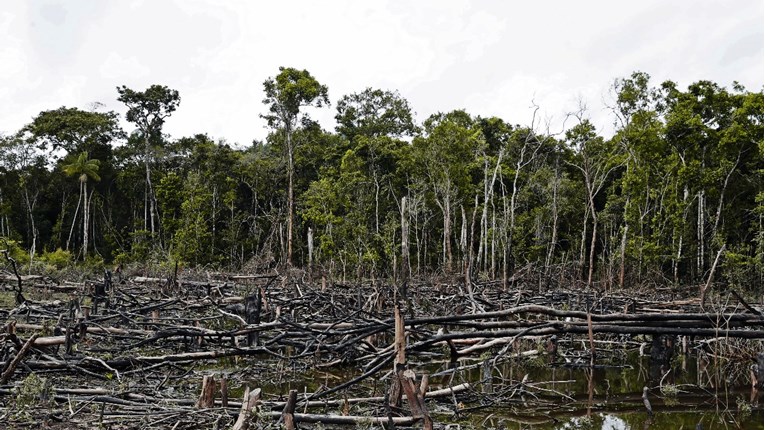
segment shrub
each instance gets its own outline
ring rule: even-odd
[[[6,237],[0,237],[0,250],[9,250],[10,257],[17,261],[18,266],[29,264],[30,260],[29,253],[19,245],[17,241],[11,239]]]
[[[43,253],[40,259],[46,263],[51,265],[60,270],[68,266],[72,263],[73,257],[70,251],[65,251],[60,248],[57,248],[56,251]]]

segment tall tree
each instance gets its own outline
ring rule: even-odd
[[[77,209],[74,216],[72,226],[66,246],[68,250],[73,228],[81,202],[83,206],[83,246],[82,251],[84,260],[86,258],[88,250],[90,209],[89,204],[90,201],[87,184],[89,179],[96,181],[100,181],[100,177],[98,173],[100,161],[96,159],[89,159],[89,152],[82,152],[70,163],[63,166],[64,172],[69,176],[77,176],[80,184],[80,196],[78,202]]]
[[[413,142],[415,160],[422,170],[423,179],[432,193],[432,197],[443,216],[442,253],[442,261],[447,273],[451,272],[453,265],[452,230],[452,221],[455,209],[459,208],[460,202],[470,187],[469,164],[475,157],[476,151],[480,152],[481,148],[485,143],[481,130],[476,127],[470,115],[463,111],[459,110],[444,114],[440,113],[433,115],[424,122],[426,137],[416,137]]]
[[[87,152],[92,156],[98,157],[97,153],[100,152],[114,140],[123,137],[124,133],[119,126],[117,114],[113,112],[90,112],[75,108],[60,107],[62,108],[42,112],[26,127],[33,135],[54,150],[63,149],[69,154]]]
[[[280,73],[275,77],[268,78],[264,83],[264,88],[266,96],[263,101],[269,108],[270,113],[262,116],[267,121],[269,126],[275,129],[281,128],[284,134],[286,146],[288,183],[287,204],[288,208],[287,221],[287,250],[286,261],[287,265],[292,266],[294,218],[294,147],[292,138],[294,132],[305,115],[301,116],[301,108],[309,106],[321,107],[329,102],[327,87],[319,83],[308,71],[291,68],[279,67]]]
[[[338,123],[337,132],[352,140],[359,135],[370,137],[388,136],[397,138],[414,135],[417,130],[412,117],[412,112],[408,102],[397,92],[366,88],[364,91],[343,96],[337,103],[337,113],[335,117]]]
[[[30,260],[33,260],[36,252],[39,235],[36,208],[46,175],[46,159],[39,153],[35,139],[23,130],[12,135],[0,138],[0,153],[2,153],[2,161],[6,170],[15,172],[17,176],[17,182],[14,187],[19,189],[21,199],[20,203],[26,215],[25,219]]]
[[[159,230],[159,226],[155,226],[155,216],[158,216],[156,209],[156,199],[151,180],[152,146],[162,144],[162,128],[166,119],[176,110],[180,102],[179,92],[162,85],[152,85],[144,91],[136,91],[124,86],[116,87],[119,94],[118,100],[128,107],[126,119],[136,125],[141,133],[144,146],[144,160],[146,179],[144,207],[144,231],[149,227],[152,234]]]
[[[584,119],[578,124],[566,132],[566,138],[570,145],[578,149],[578,161],[569,164],[578,169],[582,174],[585,185],[587,210],[592,220],[591,243],[589,249],[589,260],[587,280],[587,288],[591,285],[594,271],[595,249],[597,243],[598,221],[598,214],[596,204],[596,198],[604,187],[609,176],[620,164],[610,141],[605,140],[596,134],[594,126],[588,120]],[[582,238],[582,250],[584,245],[586,226],[586,218],[582,227],[583,231]],[[584,260],[582,255],[579,260]]]
[[[414,122],[412,110],[407,100],[396,91],[367,88],[361,92],[345,95],[338,101],[336,119],[338,123],[336,131],[350,142],[352,151],[363,160],[363,175],[366,179],[359,185],[365,187],[362,192],[374,197],[374,222],[366,225],[373,225],[374,241],[378,246],[375,255],[384,255],[395,258],[397,253],[393,244],[394,237],[399,228],[399,216],[394,224],[386,215],[396,210],[402,215],[398,197],[403,193],[403,179],[396,171],[403,148],[408,146],[401,138],[410,137],[416,134],[418,129]],[[346,187],[350,184],[343,182]]]

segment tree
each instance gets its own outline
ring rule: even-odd
[[[668,152],[666,140],[661,138],[665,128],[660,115],[660,96],[659,91],[649,86],[650,76],[642,72],[634,72],[629,78],[616,80],[613,85],[615,104],[612,109],[619,127],[613,141],[619,145],[624,154],[624,171],[620,179],[620,197],[613,196],[612,202],[622,206],[622,223],[620,231],[618,286],[624,288],[628,245],[628,238],[632,237],[637,249],[638,281],[641,277],[645,252],[651,246],[646,246],[646,237],[650,230],[647,226],[648,212],[652,210],[657,196],[663,193],[650,193],[651,188],[666,188],[666,181],[661,179],[669,177],[662,172],[675,169],[671,177],[678,178],[676,164],[685,157]],[[683,227],[679,226],[671,235],[674,241],[677,237],[677,257],[673,263],[676,278],[679,259],[683,245],[682,231],[676,231]],[[680,217],[684,211],[681,206],[685,204],[686,196],[682,204],[672,206],[680,211]]]
[[[596,134],[594,126],[588,120],[584,119],[578,124],[566,132],[566,138],[570,145],[578,149],[579,161],[570,164],[582,173],[585,184],[587,209],[592,220],[592,228],[587,281],[587,287],[591,286],[594,268],[595,248],[597,241],[598,217],[596,205],[596,198],[605,185],[609,176],[619,165],[614,151],[609,142]],[[582,227],[582,249],[584,249],[586,226],[586,217]],[[582,254],[579,260],[583,260]]]
[[[411,109],[406,99],[402,98],[398,92],[386,91],[378,89],[366,88],[363,92],[343,96],[337,103],[337,113],[335,117],[338,123],[336,131],[352,141],[357,136],[375,137],[386,136],[398,138],[405,136],[412,136],[418,131],[413,121]]]
[[[513,132],[512,126],[495,117],[489,118],[479,118],[476,123],[480,128],[486,143],[481,154],[481,158],[483,162],[483,201],[479,229],[478,253],[477,258],[478,266],[483,262],[485,267],[488,260],[490,259],[492,272],[494,268],[494,255],[489,256],[489,208],[492,207],[492,220],[496,220],[493,202],[493,196],[505,153]],[[470,238],[469,240],[465,216],[463,214],[463,236],[464,248],[469,246],[467,262],[463,263],[465,267],[465,274],[467,279],[472,278],[474,230],[471,221]],[[472,218],[474,221],[479,202],[476,195],[474,211]],[[492,234],[492,241],[496,240],[496,234]]]
[[[476,128],[470,115],[463,111],[458,110],[445,114],[440,113],[431,116],[425,123],[426,137],[416,137],[413,142],[414,156],[424,177],[422,179],[428,184],[434,200],[443,215],[442,260],[446,272],[450,273],[453,267],[452,228],[452,219],[455,208],[459,207],[461,199],[468,190],[470,183],[468,165],[475,157],[475,152],[480,150],[485,143],[480,129]]]
[[[681,158],[682,165],[676,177],[682,184],[685,199],[691,198],[686,206],[696,205],[695,232],[686,232],[692,247],[695,243],[695,279],[702,278],[717,253],[714,249],[734,249],[733,242],[742,245],[738,252],[752,253],[757,251],[745,251],[756,239],[742,224],[756,223],[754,215],[757,204],[754,198],[761,189],[762,177],[762,93],[745,93],[739,85],[734,84],[734,93],[709,81],[700,81],[690,85],[686,91],[679,90],[673,82],[666,82],[662,85],[665,95],[663,102],[666,106],[666,131],[665,140]],[[734,195],[739,196],[734,204],[730,197]]]
[[[142,92],[133,90],[123,85],[117,88],[119,95],[118,100],[128,107],[126,119],[136,125],[141,133],[144,146],[144,151],[143,155],[145,168],[146,180],[144,206],[144,229],[149,227],[152,234],[156,232],[159,226],[155,227],[155,215],[158,216],[156,208],[156,199],[151,180],[152,145],[160,145],[162,141],[162,127],[165,121],[177,108],[180,102],[180,97],[178,91],[159,85],[153,85]]]
[[[518,197],[521,185],[519,180],[523,170],[533,162],[544,143],[544,138],[539,136],[533,128],[535,126],[536,110],[532,119],[532,127],[527,129],[519,129],[514,132],[511,141],[515,142],[514,166],[510,167],[513,174],[513,178],[511,186],[510,201],[508,206],[505,198],[505,221],[507,224],[505,240],[506,244],[503,256],[503,288],[507,289],[507,281],[509,277],[515,269],[514,248],[515,244],[513,239],[516,228],[516,224]]]
[[[14,134],[0,138],[0,151],[5,170],[14,172],[17,182],[14,187],[18,189],[21,195],[20,204],[26,214],[25,221],[27,229],[27,239],[29,243],[29,252],[30,262],[34,259],[40,234],[36,217],[36,208],[39,201],[40,192],[45,180],[47,171],[45,167],[47,160],[37,151],[35,140],[23,130]]]
[[[64,173],[69,176],[77,176],[80,184],[80,195],[70,231],[69,238],[67,239],[66,248],[68,250],[74,226],[81,201],[83,205],[83,259],[87,256],[89,236],[88,232],[90,212],[89,205],[90,200],[87,187],[88,179],[92,179],[95,181],[100,181],[100,177],[98,173],[100,161],[95,159],[89,159],[89,152],[82,152],[70,163],[63,166]]]
[[[116,112],[89,112],[74,108],[62,107],[56,110],[42,111],[27,127],[28,131],[45,144],[49,144],[53,150],[63,149],[69,154],[87,152],[92,156],[100,152],[114,140],[123,137],[124,133],[119,126]]]
[[[325,104],[329,104],[327,87],[321,84],[305,70],[291,68],[279,67],[280,73],[275,77],[268,78],[264,83],[264,88],[266,96],[263,101],[269,108],[270,113],[262,116],[267,121],[269,126],[275,129],[281,128],[284,134],[286,146],[288,186],[287,203],[288,209],[287,218],[287,250],[286,261],[287,265],[292,266],[294,218],[294,148],[292,138],[300,120],[304,119],[300,114],[301,108],[309,106],[321,107]]]
[[[115,112],[107,112],[87,111],[76,108],[61,107],[57,109],[44,111],[37,115],[30,124],[25,127],[25,131],[30,133],[40,149],[48,151],[49,157],[56,161],[61,152],[66,151],[65,158],[74,158],[86,151],[90,157],[100,161],[99,175],[103,178],[104,188],[100,189],[96,195],[107,195],[107,188],[116,174],[114,169],[112,143],[116,140],[123,138],[125,134],[119,125],[118,116]],[[71,231],[68,239],[62,238],[64,232],[70,197],[69,186],[64,186],[60,194],[60,212],[53,228],[52,247],[62,247],[65,239],[67,249],[71,238]],[[54,176],[63,182],[66,178]],[[76,212],[82,202],[78,200]],[[77,220],[72,220],[73,227]],[[94,211],[90,210],[88,216]]]

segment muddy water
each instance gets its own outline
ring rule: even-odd
[[[603,362],[591,370],[586,359],[557,358],[551,360],[543,355],[536,358],[507,362],[493,368],[491,384],[480,382],[488,380],[483,365],[460,375],[448,373],[448,366],[433,373],[447,373],[442,378],[441,383],[468,381],[478,382],[477,389],[483,392],[477,406],[465,406],[465,418],[454,417],[458,422],[474,428],[543,429],[604,429],[615,430],[652,429],[660,430],[695,429],[700,424],[702,429],[763,429],[763,392],[751,389],[747,367],[713,362],[706,356],[680,355],[660,363],[635,351],[629,353],[621,352],[596,361]],[[508,399],[501,381],[514,381],[515,385],[525,378],[527,383],[515,395]],[[649,387],[648,398],[653,414],[649,416],[642,395],[644,386]],[[495,392],[500,392],[498,404],[491,398]],[[480,403],[490,404],[481,408]]]
[[[460,361],[457,365],[439,361],[423,361],[410,363],[418,374],[429,373],[431,390],[471,381],[473,388],[472,392],[459,394],[454,400],[445,398],[428,402],[435,422],[452,429],[477,429],[484,428],[546,430],[583,429],[623,430],[646,429],[665,430],[696,429],[700,423],[702,429],[763,429],[763,392],[752,390],[747,366],[715,361],[707,355],[677,354],[669,360],[657,361],[634,351],[617,350],[598,356],[595,368],[590,368],[588,359],[584,355],[552,358],[542,354],[530,358],[514,359],[487,366],[481,364],[491,358],[487,353],[482,359]],[[332,387],[359,375],[357,369],[336,368],[319,371],[285,371],[279,381],[263,387],[266,393],[285,394],[293,388],[310,393],[322,386]],[[368,381],[352,390],[359,396],[381,395],[386,385],[380,381]],[[650,387],[647,395],[653,414],[649,415],[643,400],[643,387]],[[379,411],[365,411],[379,416]],[[365,414],[364,409],[353,414]]]

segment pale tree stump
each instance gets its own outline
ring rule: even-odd
[[[258,406],[260,401],[261,391],[259,388],[253,389],[251,392],[248,386],[245,390],[243,398],[242,405],[238,418],[231,430],[247,430],[254,416],[255,420],[258,416],[252,413]]]
[[[215,396],[216,386],[215,380],[213,375],[207,375],[203,377],[201,393],[195,407],[199,409],[203,409],[210,408],[214,406],[214,400]]]

